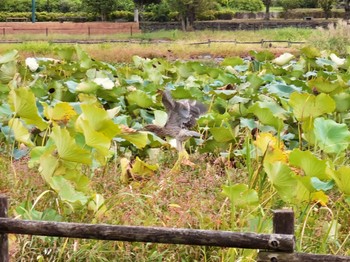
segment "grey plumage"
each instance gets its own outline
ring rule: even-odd
[[[203,114],[207,111],[207,107],[203,104],[197,101],[185,99],[179,100],[174,100],[171,95],[170,91],[164,91],[162,94],[162,102],[166,110],[168,117],[166,124],[162,127],[155,125],[147,125],[145,128],[161,137],[165,137],[168,136],[176,138],[176,146],[178,151],[183,151],[183,142],[191,137],[200,137],[200,133],[196,132],[188,129],[195,127],[198,117]]]

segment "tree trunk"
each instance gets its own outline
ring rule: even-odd
[[[343,17],[347,20],[349,20],[350,18],[350,0],[345,0],[344,3],[345,16]]]
[[[265,13],[265,18],[263,19],[267,20],[270,20],[270,10],[271,0],[265,0],[264,3],[266,8]]]

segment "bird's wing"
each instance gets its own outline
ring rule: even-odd
[[[166,90],[162,93],[162,102],[163,104],[166,109],[166,110],[169,115],[169,111],[170,111],[174,110],[175,106],[175,102],[172,97],[170,91]]]

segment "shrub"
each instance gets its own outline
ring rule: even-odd
[[[264,5],[262,1],[260,0],[235,0],[229,2],[229,7],[233,8],[233,9],[241,11],[256,12],[261,11],[264,7]]]
[[[113,20],[118,20],[133,21],[134,19],[134,13],[129,11],[115,11],[110,14],[110,19]]]
[[[232,20],[232,19],[234,16],[235,12],[231,10],[227,9],[222,10],[216,11],[215,15],[217,19],[222,20]]]

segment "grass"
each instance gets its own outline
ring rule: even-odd
[[[266,49],[258,44],[252,45],[236,45],[232,43],[223,43],[225,44],[214,43],[210,45],[190,45],[191,43],[204,42],[209,39],[214,40],[246,41],[275,40],[307,41],[311,35],[312,29],[284,28],[280,29],[253,31],[207,31],[189,32],[185,33],[181,31],[164,31],[134,35],[132,39],[166,39],[171,41],[164,43],[160,43],[156,44],[148,43],[139,44],[135,43],[111,43],[84,45],[82,46],[94,59],[110,62],[130,62],[133,55],[138,55],[144,57],[164,57],[171,60],[180,59],[198,59],[199,56],[208,55],[213,58],[217,57],[236,56],[240,55],[244,56],[248,55],[250,50],[257,50]],[[23,57],[34,56],[52,56],[52,50],[58,47],[70,44],[55,44],[48,41],[32,41],[16,44],[0,44],[0,52],[3,53],[9,50],[18,49]],[[285,52],[294,52],[296,46],[288,47],[286,43],[273,43],[271,51],[277,54]],[[127,35],[121,35],[115,36],[111,35],[106,39],[128,39]],[[65,38],[57,35],[58,40]],[[79,35],[74,37],[79,40]],[[24,35],[19,37],[28,37]],[[65,36],[67,40],[69,36]]]

